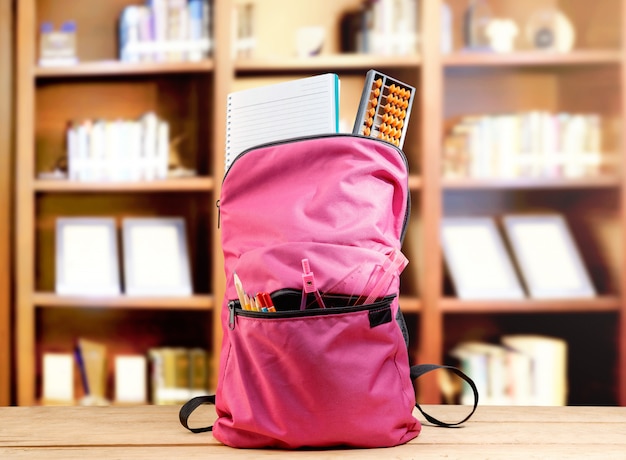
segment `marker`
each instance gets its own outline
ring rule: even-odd
[[[262,292],[261,295],[263,300],[264,306],[266,306],[269,312],[276,312],[276,309],[271,298],[270,294],[267,292]]]
[[[268,312],[268,309],[265,303],[262,293],[258,292],[255,298],[257,306],[261,309],[259,310],[263,312]]]

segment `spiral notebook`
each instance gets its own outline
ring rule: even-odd
[[[339,79],[336,74],[328,73],[320,75],[230,93],[228,97],[226,135],[225,170],[226,172],[237,156],[248,148],[265,143],[303,136],[334,133],[338,132],[339,118]]]

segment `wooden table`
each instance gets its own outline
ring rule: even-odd
[[[620,407],[479,407],[474,417],[461,428],[445,429],[425,425],[419,437],[405,445],[383,449],[303,450],[299,451],[255,450],[234,449],[219,444],[210,433],[192,434],[179,425],[177,406],[142,406],[135,407],[0,407],[0,459],[7,459],[209,459],[229,460],[242,458],[267,459],[380,459],[489,458],[524,459],[535,458],[571,458],[626,459],[626,408]],[[460,416],[464,408],[451,406],[425,406],[432,415],[451,420]],[[213,408],[202,406],[191,420],[193,425],[210,424],[214,417]]]

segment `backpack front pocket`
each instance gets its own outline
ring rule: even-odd
[[[384,446],[405,442],[419,433],[419,423],[411,414],[415,399],[408,371],[408,356],[404,340],[391,311],[393,295],[373,304],[354,306],[335,306],[324,309],[299,310],[298,290],[273,296],[278,311],[274,313],[243,311],[235,300],[228,303],[233,325],[229,332],[230,346],[223,379],[218,389],[218,411],[220,415],[214,429],[215,436],[226,444],[248,447],[274,446],[285,447],[349,445],[358,446]],[[284,302],[294,307],[286,310]]]

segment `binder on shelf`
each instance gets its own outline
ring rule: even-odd
[[[444,258],[458,297],[465,300],[508,299],[522,299],[525,295],[518,278],[504,243],[493,218],[487,217],[445,217],[441,224],[441,239]]]
[[[567,298],[592,298],[596,296],[596,292],[586,267],[563,215],[557,214],[511,214],[502,216],[504,227],[516,261],[531,298],[542,299]]]
[[[339,79],[336,74],[328,73],[315,76],[235,92],[228,94],[226,137],[225,170],[227,170],[238,155],[248,148],[267,142],[277,141],[300,136],[335,133],[339,131]]]
[[[185,219],[177,217],[170,218],[123,218],[122,223],[123,253],[125,291],[128,296],[188,296],[192,294],[191,272],[189,254],[187,242]]]
[[[114,218],[71,218],[57,218],[55,239],[56,253],[55,267],[56,271],[55,287],[56,293],[63,295],[83,295],[87,296],[116,295],[120,294],[120,280],[118,258],[116,226]]]

